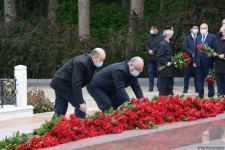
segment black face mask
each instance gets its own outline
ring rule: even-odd
[[[222,37],[223,37],[222,32],[219,32],[219,36]]]

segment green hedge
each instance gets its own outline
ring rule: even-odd
[[[57,68],[72,57],[89,51],[95,47],[101,47],[105,49],[107,53],[106,65],[127,59],[135,55],[141,55],[146,61],[144,76],[146,76],[147,68],[147,63],[145,51],[145,46],[150,24],[155,23],[162,29],[168,24],[174,25],[175,29],[175,35],[173,39],[174,45],[174,51],[182,50],[182,41],[183,37],[190,27],[193,22],[199,24],[204,20],[210,25],[210,31],[214,32],[218,31],[225,13],[223,4],[223,0],[208,0],[207,2],[191,0],[186,3],[182,1],[171,0],[167,7],[160,11],[160,1],[154,0],[145,1],[144,22],[136,26],[134,42],[131,44],[127,44],[128,30],[129,6],[121,6],[120,0],[91,0],[91,43],[88,45],[79,42],[77,24],[78,17],[77,0],[60,0],[59,5],[57,10],[58,14],[58,26],[54,28],[50,28],[46,19],[47,9],[47,0],[40,1],[30,0],[26,0],[19,2],[17,0],[18,23],[8,28],[4,27],[3,17],[1,18],[0,27],[0,77],[13,76],[13,66],[20,64],[28,65],[28,78],[51,78]],[[0,15],[3,15],[3,2],[0,2]]]

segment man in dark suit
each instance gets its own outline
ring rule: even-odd
[[[195,70],[193,66],[193,59],[195,51],[195,45],[198,32],[198,27],[197,25],[193,25],[190,31],[192,31],[189,34],[184,37],[183,44],[183,48],[184,50],[189,56],[192,60],[192,62],[185,67],[184,70],[184,86],[183,93],[187,93],[189,88],[189,80],[192,73],[194,73],[194,79],[195,91],[197,91],[197,87],[196,80]]]
[[[86,114],[86,106],[82,93],[82,87],[86,86],[91,80],[97,68],[102,66],[106,56],[104,50],[100,48],[96,48],[93,50],[88,54],[86,54],[74,57],[61,67],[55,74],[53,78],[51,83],[51,87],[54,89],[56,97],[55,104],[55,113],[53,117],[56,116],[61,115],[65,115],[67,111],[68,105],[69,102],[74,108],[75,106],[75,115],[80,118],[85,118]]]
[[[92,81],[88,84],[87,89],[90,95],[93,97],[97,104],[100,110],[103,111],[108,110],[111,106],[115,109],[119,107],[123,102],[131,100],[130,99],[125,89],[126,87],[131,86],[131,87],[135,94],[137,98],[141,99],[142,97],[143,99],[143,94],[141,89],[137,78],[142,71],[143,71],[144,63],[141,57],[135,57],[130,60],[131,61],[126,61],[112,64],[104,68],[97,73],[94,77]]]
[[[204,54],[198,50],[197,51],[197,47],[195,52],[194,59],[194,67],[196,67],[196,73],[197,85],[198,89],[197,90],[199,94],[199,97],[202,98],[204,97],[204,82],[205,78],[208,74],[210,68],[213,68],[213,61],[214,63],[213,57],[208,57]],[[201,35],[197,37],[196,42],[196,46],[199,44],[206,44],[210,47],[214,49],[216,41],[216,35],[209,33],[208,32],[208,26],[206,23],[202,23],[200,27],[200,31]],[[213,97],[215,93],[214,86],[213,84],[208,84],[208,97]]]
[[[148,69],[149,85],[149,91],[153,91],[154,85],[154,75],[157,71],[157,57],[156,59],[157,48],[159,44],[163,38],[161,31],[160,33],[157,26],[156,25],[152,25],[150,29],[150,34],[149,32],[147,43],[146,45],[148,57]],[[157,84],[158,86],[158,82],[157,80]]]

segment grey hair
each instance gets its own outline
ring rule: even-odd
[[[167,29],[163,31],[163,37],[167,37],[166,36],[173,33],[173,31],[169,29]]]
[[[138,56],[134,56],[136,57],[131,58],[129,62],[130,64],[135,65],[140,61],[144,62],[142,58]]]
[[[98,57],[100,54],[98,50],[97,49],[96,47],[95,49],[94,49],[90,52],[90,56],[93,57]]]

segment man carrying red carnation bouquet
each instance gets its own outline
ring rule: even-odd
[[[187,93],[188,92],[189,84],[189,80],[192,73],[194,72],[194,78],[195,92],[197,92],[197,86],[196,79],[195,68],[193,66],[193,61],[192,63],[193,59],[192,61],[195,51],[195,45],[198,32],[198,27],[197,25],[193,25],[190,31],[191,31],[191,33],[185,36],[183,42],[183,47],[184,51],[183,54],[185,58],[190,58],[191,60],[191,62],[190,62],[185,66],[184,71],[184,86],[183,93]]]
[[[204,23],[200,25],[200,31],[201,35],[197,37],[196,42],[196,48],[193,61],[195,61],[194,62],[193,66],[196,67],[196,73],[197,85],[197,89],[200,98],[203,98],[204,94],[204,82],[207,75],[208,75],[209,69],[213,68],[213,63],[214,61],[212,56],[209,56],[207,55],[203,52],[201,52],[199,46],[207,45],[208,48],[214,49],[216,41],[216,35],[209,33],[208,32],[208,25],[205,23]],[[208,83],[208,97],[214,97],[215,92],[213,83]]]

